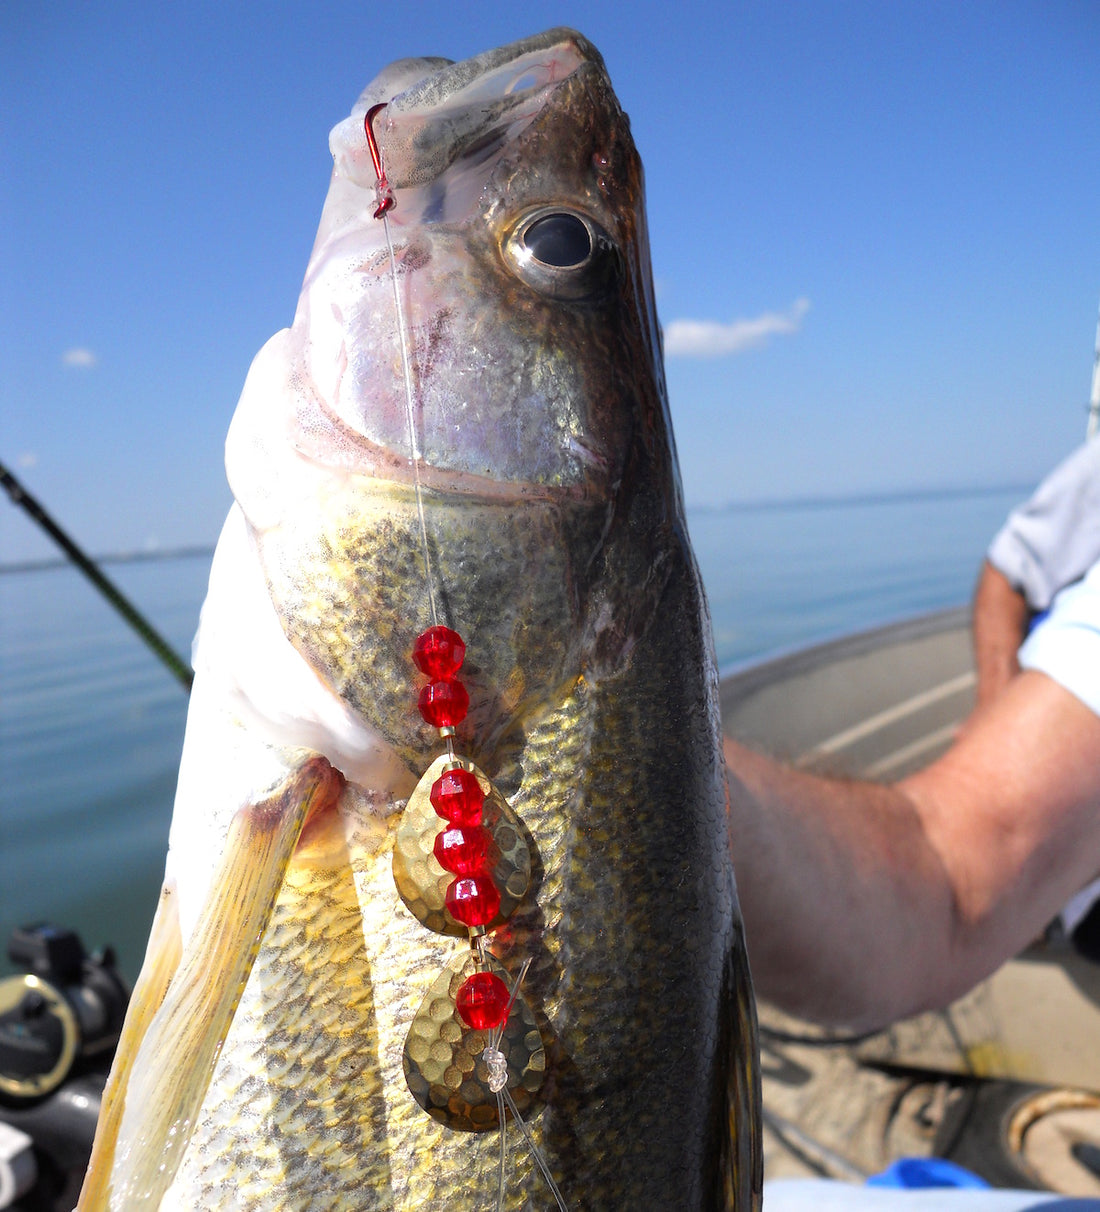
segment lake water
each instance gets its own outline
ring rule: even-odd
[[[186,711],[185,693],[84,579],[68,566],[0,574],[0,942],[5,942],[13,925],[46,919],[77,928],[89,949],[110,942],[117,948],[125,974],[136,976],[159,887]],[[988,538],[1023,490],[822,504],[744,507],[689,513],[690,526],[711,606],[719,664],[724,668],[779,650],[967,600]],[[107,565],[105,570],[178,650],[188,654],[206,584],[208,557]]]

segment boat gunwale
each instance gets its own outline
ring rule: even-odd
[[[807,645],[781,649],[719,668],[719,691],[724,716],[729,706],[767,685],[801,676],[838,661],[859,657],[874,651],[903,644],[969,626],[971,610],[970,605],[958,605],[910,616],[835,636]]]

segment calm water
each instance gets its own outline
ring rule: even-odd
[[[78,929],[89,949],[109,941],[118,948],[125,973],[136,976],[159,887],[187,701],[181,689],[78,573],[67,568],[0,574],[0,942],[5,942],[13,925],[47,918]],[[723,668],[780,649],[967,600],[985,545],[1007,510],[1024,493],[1006,492],[810,506],[756,507],[690,514],[692,534],[711,604],[719,663]],[[179,650],[187,654],[205,589],[208,560],[192,558],[107,566],[108,573]]]

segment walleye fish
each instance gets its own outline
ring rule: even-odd
[[[597,50],[562,28],[461,62],[403,59],[381,72],[330,136],[335,170],[292,327],[272,337],[253,362],[227,439],[227,470],[235,501],[216,550],[195,653],[196,672],[161,900],[109,1087],[80,1209],[537,1209],[756,1209],[761,1175],[755,1014],[734,882],[709,619],[688,541],[667,407],[647,245],[641,164]],[[428,788],[452,764],[475,780],[506,905],[469,929],[441,904],[448,879],[430,839],[447,826],[428,804]],[[415,644],[434,623],[461,634],[469,712],[454,730],[421,717]],[[455,989],[475,970],[497,976],[515,1000],[499,1029],[464,1022]]]

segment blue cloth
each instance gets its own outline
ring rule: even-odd
[[[990,1184],[986,1180],[966,1169],[942,1158],[930,1157],[899,1158],[880,1174],[873,1175],[867,1179],[867,1185],[872,1186],[911,1189],[924,1188],[989,1188]]]

